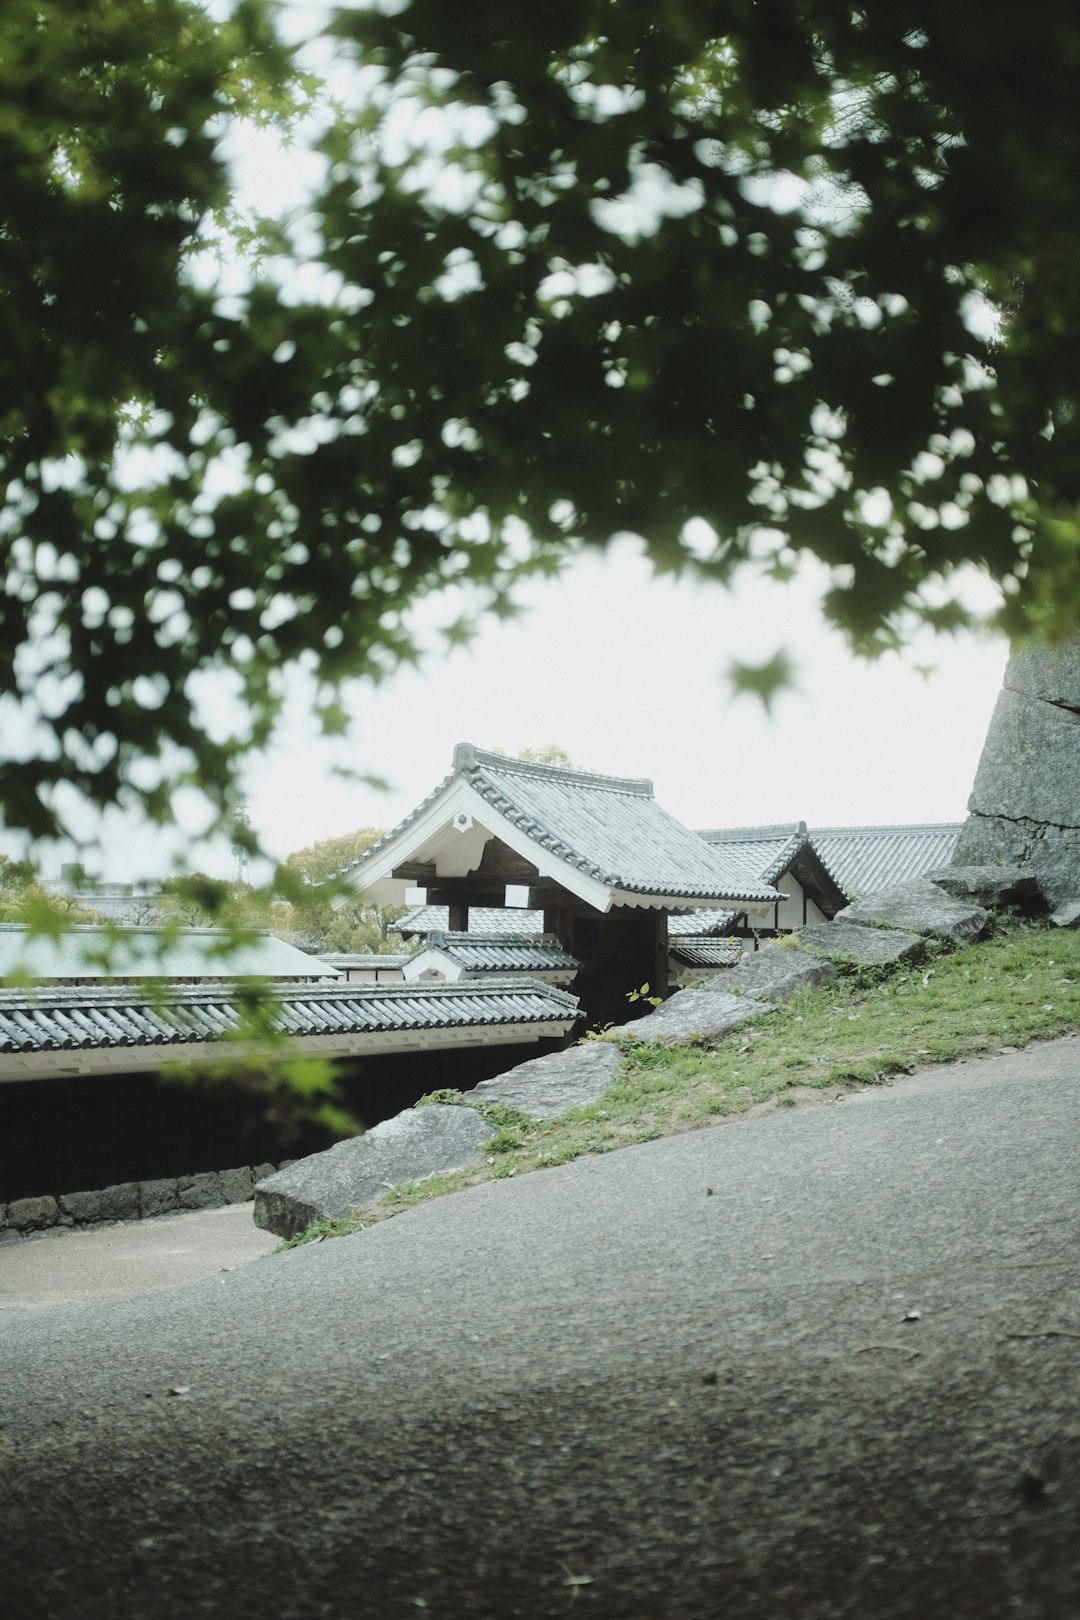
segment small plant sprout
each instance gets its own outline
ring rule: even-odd
[[[663,997],[650,995],[650,984],[646,981],[637,989],[627,992],[627,999],[632,1003],[644,1001],[654,1008],[662,1005]]]

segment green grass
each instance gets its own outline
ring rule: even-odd
[[[920,1067],[1025,1044],[1080,1029],[1080,933],[1033,924],[1011,924],[981,943],[936,956],[915,968],[864,971],[795,997],[764,1018],[714,1041],[671,1046],[628,1044],[622,1068],[600,1102],[573,1111],[555,1121],[538,1122],[498,1104],[485,1111],[497,1129],[479,1166],[402,1186],[345,1220],[320,1222],[289,1244],[357,1231],[419,1203],[488,1180],[508,1177],[656,1138],[716,1124],[762,1106],[781,1107],[882,1083]],[[452,1101],[458,1095],[440,1093],[427,1100]]]

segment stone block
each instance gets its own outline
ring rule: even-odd
[[[1007,865],[963,865],[957,864],[927,872],[921,875],[951,896],[973,905],[989,909],[1016,908],[1029,913],[1044,909],[1045,902],[1034,870],[1030,866]]]
[[[679,991],[651,1013],[622,1025],[617,1033],[634,1035],[640,1041],[684,1040],[697,1035],[712,1037],[718,1036],[771,1010],[773,1004],[747,995],[739,996],[720,990],[705,988]]]
[[[1031,821],[1018,821],[999,816],[980,813],[970,815],[962,828],[954,858],[959,861],[994,864],[1013,863],[1028,865],[1034,870],[1041,890],[1050,906],[1063,904],[1080,892],[1080,828],[1073,826],[1063,827]]]
[[[10,1227],[20,1232],[50,1228],[61,1223],[61,1211],[55,1199],[51,1195],[25,1198],[10,1202],[8,1206],[8,1221]]]
[[[1071,900],[1059,906],[1050,917],[1051,924],[1061,928],[1072,929],[1080,928],[1080,900]]]
[[[277,1172],[278,1168],[286,1168],[284,1163],[280,1166],[267,1162],[251,1167],[253,1186]]]
[[[1080,713],[1006,688],[999,694],[976,774],[969,805],[970,813],[1077,829],[1080,825],[1080,801],[1075,790],[1080,770]],[[966,861],[972,858],[965,853],[958,857]]]
[[[1003,687],[1024,695],[1080,711],[1080,644],[1073,640],[1054,647],[1034,642],[1026,646],[1013,646],[1003,680]]]
[[[255,1225],[283,1237],[295,1236],[316,1219],[341,1217],[384,1196],[394,1185],[426,1179],[434,1174],[464,1167],[478,1160],[495,1130],[475,1109],[458,1105],[432,1105],[407,1111],[325,1151],[297,1161],[258,1184],[255,1190]]]
[[[919,878],[883,890],[859,900],[837,913],[834,922],[870,925],[917,934],[932,935],[957,944],[980,938],[989,924],[989,914],[984,908],[971,905],[953,898],[932,882]]]
[[[25,1241],[23,1233],[10,1227],[0,1228],[0,1247],[11,1246]]]
[[[953,858],[958,866],[1004,867],[1030,864],[1035,871],[1034,861],[1028,858],[1035,830],[1022,823],[1014,822],[981,813],[970,815],[961,828]]]
[[[100,1219],[110,1221],[136,1220],[140,1218],[139,1183],[112,1184],[101,1191],[101,1212]]]
[[[231,1204],[247,1202],[253,1197],[253,1182],[252,1171],[245,1166],[219,1172],[220,1180],[226,1204]]]
[[[95,1224],[107,1218],[101,1212],[102,1189],[60,1195],[58,1202],[61,1211],[77,1224]]]
[[[204,1209],[221,1207],[227,1202],[219,1174],[215,1172],[208,1172],[185,1177],[179,1177],[177,1182],[179,1207],[188,1210]]]
[[[836,970],[828,960],[783,945],[768,945],[755,952],[745,953],[734,967],[726,972],[722,987],[726,991],[738,989],[747,994],[775,1002],[786,1000],[798,991],[809,989],[836,977]]]
[[[151,1218],[176,1210],[179,1204],[178,1184],[176,1178],[162,1178],[138,1183],[140,1216],[144,1218]]]
[[[921,959],[927,952],[927,942],[924,936],[893,929],[876,929],[859,923],[834,921],[800,929],[800,945],[802,949],[839,961],[866,966],[880,966]]]
[[[467,1096],[470,1101],[502,1103],[538,1119],[554,1118],[573,1108],[591,1104],[602,1096],[622,1062],[622,1053],[608,1041],[589,1041],[521,1063],[502,1074],[480,1083]]]

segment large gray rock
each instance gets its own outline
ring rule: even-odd
[[[651,1013],[622,1025],[616,1033],[620,1035],[632,1035],[641,1041],[684,1040],[693,1036],[718,1036],[772,1010],[772,1003],[746,995],[741,996],[710,988],[680,990]]]
[[[323,1152],[301,1159],[259,1183],[255,1189],[254,1221],[257,1226],[285,1238],[301,1233],[314,1220],[347,1216],[352,1210],[379,1199],[396,1184],[426,1179],[433,1174],[464,1167],[476,1161],[495,1130],[474,1108],[439,1104],[408,1110],[371,1128],[366,1134],[346,1140]]]
[[[814,987],[836,977],[836,970],[828,960],[789,947],[774,945],[743,955],[735,967],[725,973],[721,988],[725,990],[739,989],[746,994],[776,1001],[784,1001],[797,992]]]
[[[1072,900],[1064,903],[1055,910],[1050,919],[1051,923],[1057,927],[1067,929],[1080,929],[1080,900]]]
[[[823,955],[833,960],[865,966],[883,966],[902,962],[920,960],[927,952],[927,942],[925,936],[894,929],[877,929],[859,923],[834,921],[800,929],[800,944],[802,949]]]
[[[1018,864],[1033,867],[1045,898],[1054,906],[1080,893],[1080,796],[1076,788],[1080,766],[1080,639],[1056,648],[1033,644],[1013,651],[989,728],[969,802],[969,818],[961,832],[953,859],[956,864]]]
[[[466,1095],[470,1101],[503,1103],[537,1119],[553,1119],[573,1108],[591,1104],[602,1096],[622,1062],[622,1053],[609,1041],[589,1041],[521,1063],[500,1075],[479,1084]]]
[[[1042,910],[1045,904],[1035,873],[1029,866],[967,865],[934,869],[921,875],[955,898],[987,909],[1016,908],[1027,911]]]
[[[871,925],[938,937],[956,943],[966,942],[980,937],[990,921],[986,909],[959,901],[925,878],[917,878],[867,896],[838,912],[834,921]]]

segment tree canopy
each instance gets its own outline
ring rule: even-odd
[[[1021,16],[998,1],[725,0],[585,0],[526,8],[427,0],[342,11],[333,34],[357,70],[322,121],[326,180],[300,227],[239,218],[218,141],[230,120],[294,118],[314,92],[275,38],[263,0],[244,0],[214,23],[193,0],[9,0],[0,17],[0,458],[0,714],[8,744],[0,816],[35,835],[58,831],[71,789],[97,803],[138,802],[164,820],[177,782],[197,781],[228,819],[236,757],[269,736],[289,664],[301,659],[321,683],[323,723],[337,727],[336,682],[387,670],[416,651],[407,610],[428,593],[464,581],[476,592],[447,634],[462,637],[482,605],[505,610],[518,578],[621,531],[640,533],[655,564],[727,581],[746,562],[785,577],[805,554],[830,570],[825,612],[864,651],[898,643],[918,621],[949,628],[968,617],[959,586],[972,564],[1001,586],[1005,627],[1072,628],[1080,599],[1080,290],[1073,272],[1080,165],[1075,113],[1080,17],[1064,0],[1034,0]],[[216,670],[236,685],[247,720],[225,737],[197,704],[201,676]],[[229,282],[207,270],[215,252],[246,268]]]
[[[279,884],[288,895],[294,911],[291,926],[306,950],[379,953],[402,949],[403,942],[392,926],[407,910],[403,907],[376,907],[365,902],[342,883],[334,881],[347,865],[362,854],[383,835],[386,829],[367,827],[323,839],[291,853],[277,875]]]
[[[386,829],[367,827],[322,839],[289,854],[285,863],[286,867],[297,873],[311,885],[318,885],[335,876],[361,855],[384,835]]]

